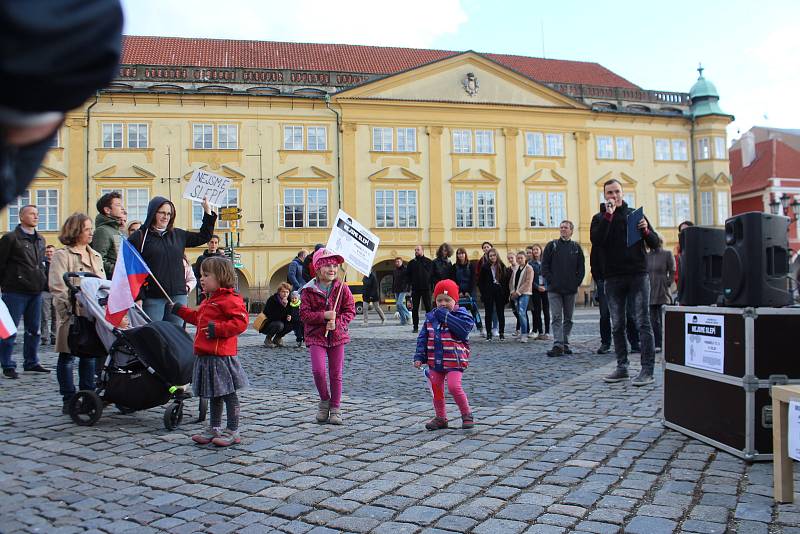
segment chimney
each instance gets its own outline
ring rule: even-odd
[[[748,167],[754,161],[756,156],[755,149],[755,140],[752,132],[748,131],[743,135],[741,140],[742,156],[742,167]]]

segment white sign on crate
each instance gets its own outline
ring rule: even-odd
[[[340,209],[336,216],[326,248],[335,252],[343,257],[345,261],[361,273],[368,277],[371,270],[377,251],[380,239]]]
[[[724,373],[724,315],[714,315],[685,313],[685,365],[691,367],[720,373]]]
[[[193,173],[184,193],[183,198],[197,202],[201,202],[205,196],[211,205],[216,206],[226,202],[227,198],[227,191],[232,181],[232,179],[203,170],[197,169]]]

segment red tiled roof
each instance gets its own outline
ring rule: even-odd
[[[121,64],[274,69],[290,69],[372,74],[392,74],[459,54],[455,51],[336,44],[323,44],[142,36],[124,36]],[[483,54],[489,58],[532,79],[542,82],[571,83],[637,89],[636,85],[596,63],[550,59],[500,54]]]
[[[776,139],[761,142],[756,144],[756,158],[748,167],[742,168],[742,153],[741,148],[735,149],[730,152],[730,167],[732,178],[731,192],[733,196],[761,190],[768,186],[768,180],[773,177],[782,178],[795,178],[800,179],[800,152]],[[771,146],[775,142],[775,149]]]

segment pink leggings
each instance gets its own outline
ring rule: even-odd
[[[445,372],[430,370],[429,374],[433,392],[433,402],[436,416],[446,420],[446,406],[444,396],[444,387],[445,377],[447,377],[447,383],[449,391],[458,406],[462,416],[471,413],[469,403],[466,395],[461,385],[462,373],[457,371]]]
[[[309,348],[313,378],[321,400],[323,401],[330,400],[330,408],[337,408],[340,406],[342,393],[342,380],[344,353],[345,345],[344,344],[329,348],[311,344]],[[326,357],[327,355],[330,381],[330,395],[328,389],[328,381],[326,377]]]

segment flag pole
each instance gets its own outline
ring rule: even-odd
[[[149,275],[164,295],[166,299],[171,306],[174,305],[174,301],[170,297],[152,272],[147,263],[136,248],[132,246],[130,242],[120,237],[120,242],[121,246],[120,249],[124,246],[122,243],[124,241],[127,243],[139,258],[147,270]],[[119,253],[122,254],[122,249]]]
[[[166,292],[155,276],[150,271],[150,275],[153,280],[164,295],[170,306],[174,306],[174,302]]]

